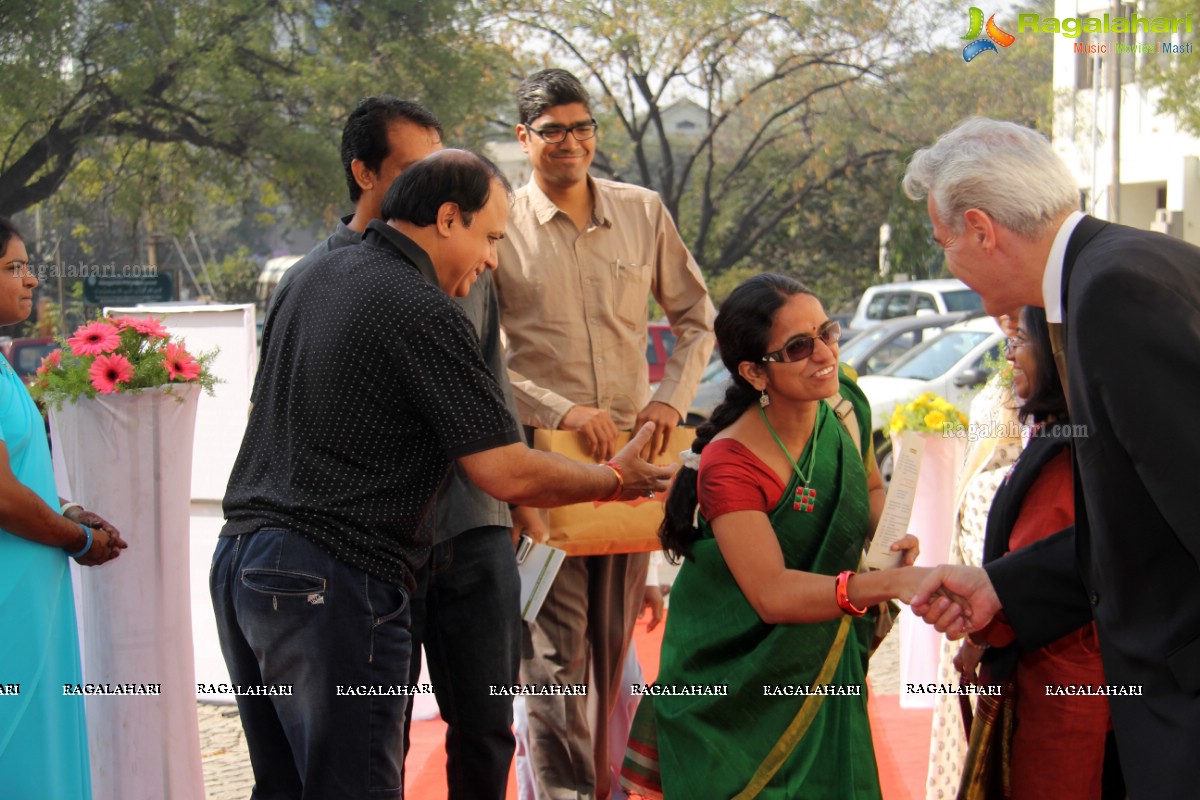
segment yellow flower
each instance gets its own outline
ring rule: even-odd
[[[941,430],[946,422],[946,416],[940,411],[932,411],[924,416],[924,422],[927,427],[932,430]]]

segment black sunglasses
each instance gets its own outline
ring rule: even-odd
[[[817,336],[803,335],[797,335],[788,340],[783,347],[778,350],[766,353],[762,358],[762,362],[774,362],[789,363],[803,360],[811,356],[814,350],[816,339],[821,339],[827,346],[832,347],[840,341],[841,333],[841,325],[836,321],[827,321],[819,330]]]
[[[570,133],[577,141],[585,141],[594,137],[598,129],[598,123],[594,118],[587,121],[567,127],[557,126],[549,126],[539,129],[531,127],[527,128],[549,144],[562,143]]]

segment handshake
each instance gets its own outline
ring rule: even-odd
[[[951,639],[958,639],[987,625],[1001,608],[999,599],[986,572],[981,568],[962,565],[943,565],[928,570],[909,602],[913,612]]]

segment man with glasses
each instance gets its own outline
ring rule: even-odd
[[[598,128],[586,90],[572,74],[552,68],[525,78],[518,90],[520,121],[515,133],[532,166],[532,180],[515,193],[506,239],[501,243],[496,283],[509,350],[508,366],[522,423],[533,427],[580,431],[599,460],[610,457],[619,430],[630,430],[650,420],[656,423],[653,451],[660,454],[687,410],[713,346],[713,309],[702,277],[657,193],[635,186],[590,177],[588,173],[596,148]],[[637,617],[646,599],[661,608],[661,592],[646,587],[648,553],[568,557],[522,647],[521,682],[532,685],[589,683],[589,697],[526,697],[534,777],[538,799],[610,797],[608,718],[618,695],[621,668]],[[652,294],[665,312],[678,341],[657,391],[651,392],[646,358],[648,299]]]

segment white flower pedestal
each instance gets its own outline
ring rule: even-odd
[[[908,532],[920,538],[920,553],[916,562],[918,566],[935,566],[948,563],[953,524],[955,484],[964,453],[965,437],[922,432],[925,446]],[[936,694],[907,691],[907,684],[929,684],[937,682],[939,657],[942,636],[933,627],[914,615],[908,605],[903,605],[899,621],[900,645],[900,707],[909,709],[934,707]],[[893,452],[898,452],[898,439],[893,441]]]
[[[63,403],[61,410],[51,410],[52,443],[59,493],[106,518],[130,545],[116,561],[97,568],[75,568],[84,682],[158,694],[91,694],[85,700],[94,797],[127,800],[192,800],[205,797],[197,720],[189,581],[189,513],[193,435],[200,385],[175,383],[168,392],[162,388]]]

